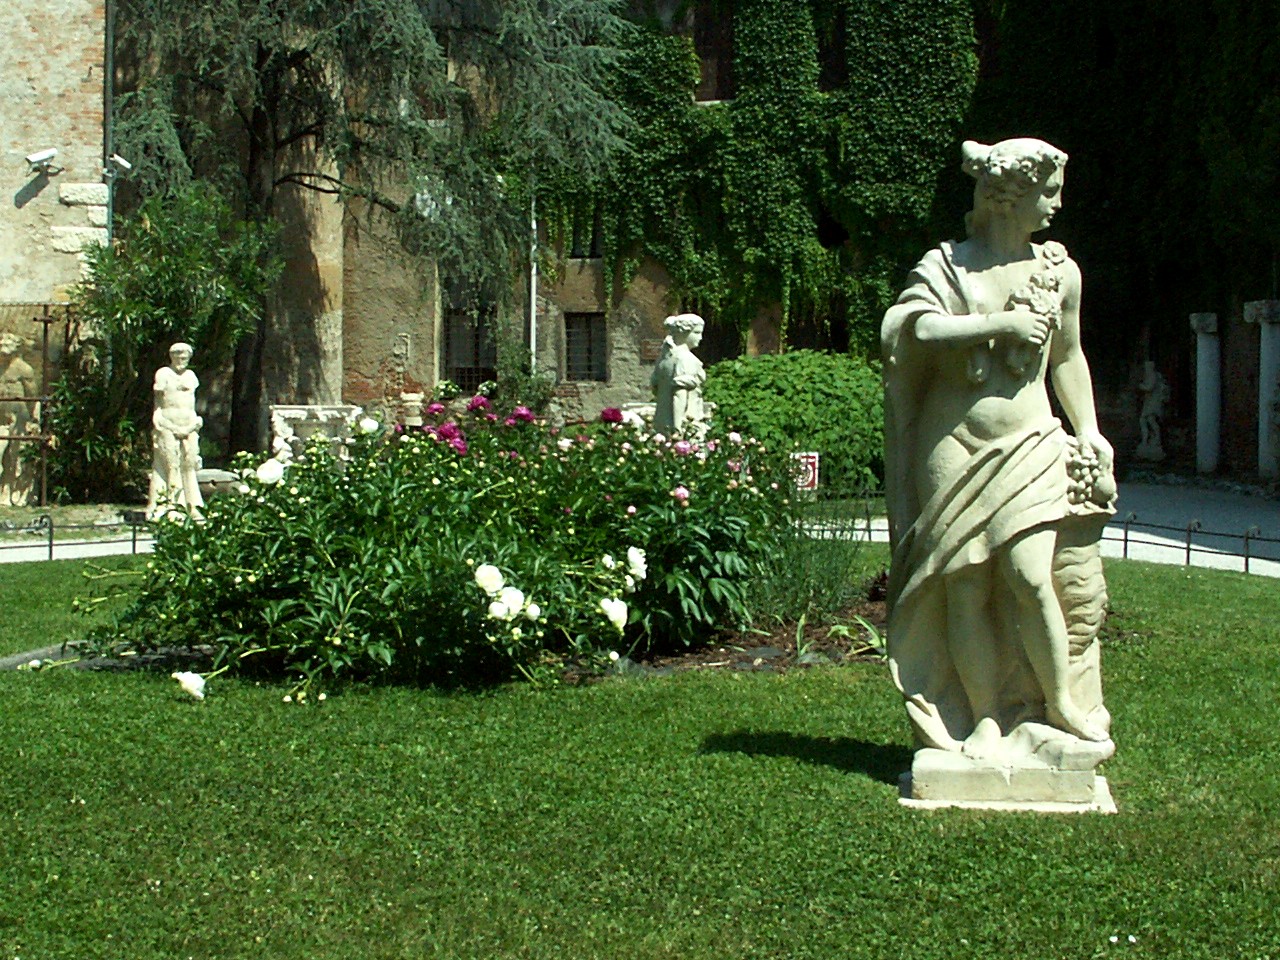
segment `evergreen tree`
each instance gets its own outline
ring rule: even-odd
[[[527,256],[530,191],[537,177],[568,169],[594,182],[623,141],[626,117],[607,95],[606,78],[628,26],[616,0],[119,0],[116,33],[123,62],[137,75],[132,89],[117,100],[117,145],[136,165],[132,180],[144,194],[170,191],[193,179],[212,179],[238,196],[246,220],[271,218],[281,189],[292,186],[365,201],[393,216],[404,241],[465,286],[504,289],[513,265]],[[237,352],[233,424],[251,430],[257,419],[263,326]],[[232,443],[249,446],[253,437],[242,432]]]

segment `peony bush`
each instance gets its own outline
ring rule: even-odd
[[[285,449],[266,461],[242,460],[239,493],[211,500],[201,521],[178,515],[158,526],[155,554],[123,614],[95,636],[100,648],[213,645],[219,670],[290,676],[305,689],[340,679],[376,679],[451,684],[544,672],[568,660],[606,662],[611,652],[688,645],[710,639],[717,626],[740,626],[748,617],[746,599],[753,575],[795,528],[785,461],[737,433],[696,443],[653,435],[609,409],[598,422],[556,430],[522,406],[500,411],[478,396],[456,417],[439,403],[427,407],[428,425],[407,431],[366,419],[338,458],[322,440],[295,461]]]

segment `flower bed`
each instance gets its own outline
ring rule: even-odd
[[[567,658],[604,661],[611,651],[693,644],[709,638],[716,625],[738,626],[747,618],[745,599],[751,576],[793,526],[785,468],[753,440],[733,434],[699,443],[651,436],[607,410],[601,422],[559,430],[546,426],[524,407],[498,414],[479,396],[457,420],[433,404],[426,427],[407,431],[364,420],[342,459],[318,445],[295,461],[284,452],[264,462],[243,461],[239,495],[212,500],[201,522],[181,517],[159,525],[155,555],[135,599],[112,627],[98,631],[99,644],[147,647],[213,643],[221,668],[293,674],[304,689],[340,676],[445,683],[551,671]]]

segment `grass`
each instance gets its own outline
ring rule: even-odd
[[[1280,690],[1275,581],[1221,572],[1118,562],[1107,565],[1116,615],[1105,666],[1120,751],[1106,771],[1121,811],[1116,817],[906,811],[897,805],[894,781],[911,757],[905,716],[883,666],[861,664],[786,674],[697,673],[542,692],[514,685],[482,695],[391,689],[351,691],[310,709],[283,704],[279,687],[218,679],[204,704],[184,699],[165,676],[0,673],[0,728],[6,757],[0,791],[0,957],[594,958],[911,958],[1279,957],[1275,904],[1280,896],[1280,732],[1273,714]],[[61,570],[18,589],[22,615],[64,589]]]

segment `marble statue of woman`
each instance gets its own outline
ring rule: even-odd
[[[1102,703],[1096,643],[1106,598],[1096,543],[1115,496],[1111,446],[1099,431],[1089,368],[1080,346],[1080,271],[1059,242],[1032,243],[1031,235],[1047,227],[1060,205],[1066,154],[1039,139],[1013,139],[990,146],[965,142],[962,169],[976,180],[973,210],[966,222],[968,237],[930,250],[911,272],[906,289],[886,315],[881,329],[886,383],[886,466],[892,548],[888,635],[891,672],[905,700],[918,745],[976,760],[1011,762],[1010,757],[1033,755],[1073,769],[1089,768],[1112,753],[1109,715]],[[1074,432],[1069,435],[1051,409],[1045,380],[1049,380]]]
[[[654,428],[669,435],[700,436],[705,429],[705,414],[701,390],[706,378],[703,362],[692,352],[701,342],[704,325],[703,319],[695,314],[682,314],[665,318],[664,325],[667,332],[659,359],[651,377],[656,402],[654,418]]]
[[[153,447],[153,464],[146,515],[153,519],[173,506],[182,506],[196,514],[204,504],[196,478],[200,463],[198,432],[204,424],[195,409],[195,392],[200,382],[188,365],[193,353],[191,345],[179,342],[170,347],[170,365],[159,369],[154,378]]]

